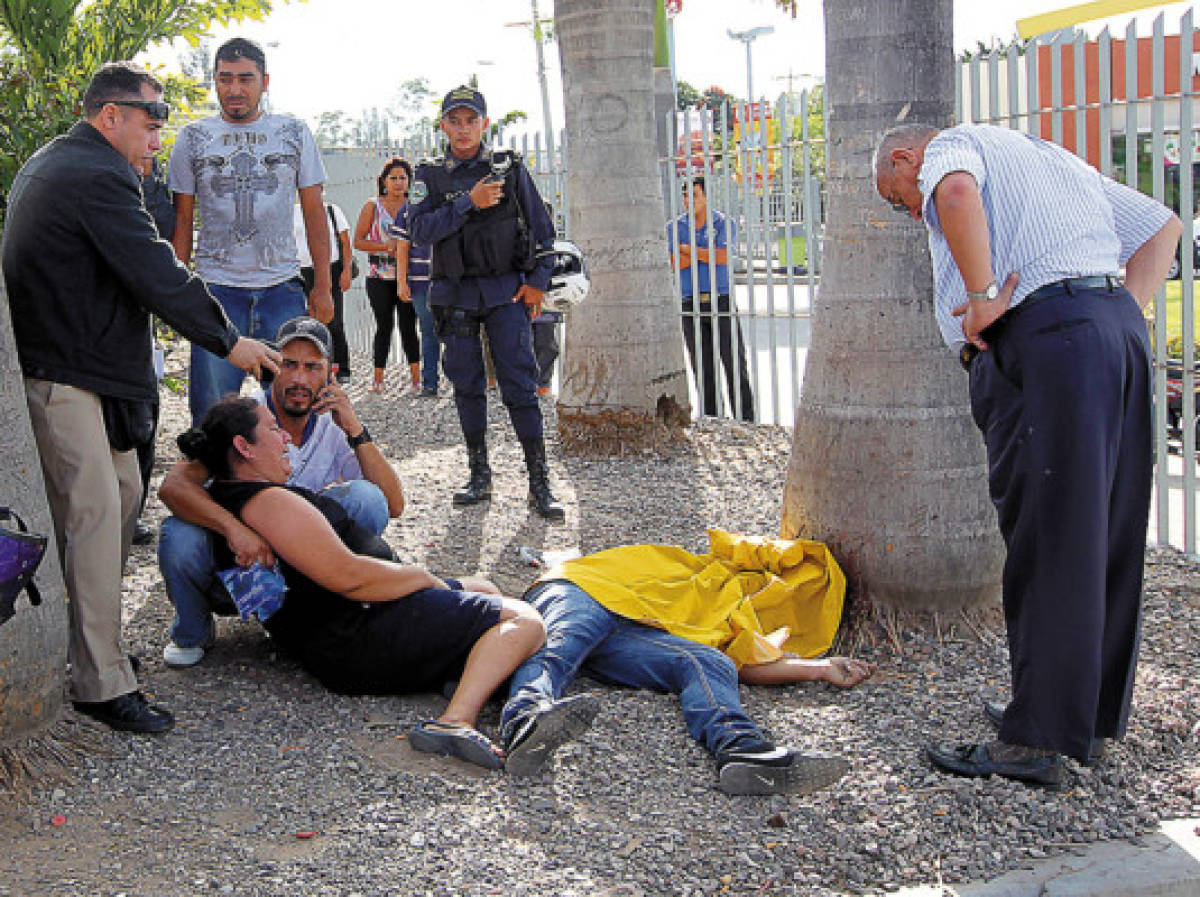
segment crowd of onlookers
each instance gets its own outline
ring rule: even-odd
[[[742,710],[736,685],[823,680],[848,688],[871,676],[872,665],[845,658],[806,659],[831,647],[846,583],[825,546],[712,534],[712,551],[700,557],[669,546],[621,546],[555,567],[519,600],[474,576],[453,578],[401,563],[381,534],[405,506],[404,489],[344,389],[351,373],[342,317],[356,248],[368,253],[367,294],[377,321],[371,390],[380,391],[397,320],[413,391],[435,397],[441,372],[451,383],[470,473],[453,504],[477,506],[493,494],[487,435],[488,380],[494,378],[525,456],[532,513],[556,523],[566,516],[551,488],[540,401],[556,349],[541,327],[586,285],[577,248],[556,242],[551,214],[518,154],[486,147],[487,101],[472,86],[451,89],[440,106],[445,155],[417,166],[389,158],[354,226],[324,198],[322,159],[304,122],[262,109],[270,78],[261,46],[237,37],[216,50],[213,75],[220,112],[181,128],[162,185],[154,163],[169,110],[158,78],[129,61],[104,64],[86,87],[82,121],[38,151],[18,172],[10,196],[2,262],[29,414],[40,457],[70,609],[70,691],[76,709],[117,729],[154,734],[172,728],[173,714],[145,699],[121,639],[121,576],[146,488],[159,404],[150,316],[158,316],[190,342],[189,427],[159,493],[169,511],[157,547],[167,595],[176,612],[163,660],[178,669],[199,664],[215,637],[214,612],[257,619],[275,641],[328,688],[353,694],[441,690],[450,696],[444,712],[410,731],[412,747],[523,775],[543,770],[555,749],[585,732],[599,708],[595,695],[564,693],[581,670],[613,683],[679,693],[688,730],[717,758],[719,787],[732,794],[802,792],[830,785],[848,769],[845,759],[776,746]],[[1008,551],[1003,587],[1013,669],[1012,701],[985,706],[1000,738],[986,743],[928,747],[930,762],[957,775],[1000,775],[1060,788],[1064,755],[1093,764],[1126,728],[1136,660],[1151,461],[1149,347],[1141,309],[1167,273],[1182,226],[1162,205],[1104,177],[1062,149],[1012,130],[908,124],[887,132],[873,160],[878,195],[929,230],[938,327],[968,372],[972,411],[988,449],[989,483]],[[707,205],[704,179],[688,184],[686,213],[668,226],[670,249],[684,285],[683,331],[706,413],[717,411],[716,354],[733,408],[752,421],[753,394],[730,298],[728,255],[734,223]],[[497,745],[474,726],[482,705],[508,682]],[[259,382],[241,398],[247,373]]]
[[[740,709],[735,662],[716,649],[608,612],[562,570],[521,600],[501,596],[486,579],[443,576],[400,562],[381,534],[406,503],[402,484],[359,417],[345,388],[351,376],[342,302],[355,274],[353,249],[367,252],[366,290],[377,324],[370,391],[383,391],[392,331],[398,324],[413,391],[436,397],[442,370],[452,383],[471,475],[453,503],[472,506],[490,499],[486,405],[489,378],[497,385],[525,455],[531,510],[552,523],[566,516],[551,490],[538,394],[548,389],[557,346],[552,333],[565,303],[576,301],[587,288],[578,249],[556,241],[551,215],[518,155],[485,147],[486,101],[472,87],[455,88],[441,104],[446,156],[415,169],[403,158],[388,159],[352,230],[342,210],[324,200],[322,159],[304,122],[262,109],[270,78],[261,46],[237,37],[216,50],[213,81],[220,111],[180,129],[163,180],[156,159],[169,110],[160,80],[138,64],[102,65],[83,97],[84,120],[44,147],[20,170],[11,193],[3,262],[29,409],[44,471],[70,607],[70,686],[74,709],[119,730],[159,734],[173,727],[171,712],[146,700],[121,641],[121,576],[147,486],[159,406],[150,321],[156,315],[191,342],[188,395],[192,426],[177,439],[184,457],[169,468],[158,493],[170,512],[159,533],[158,560],[175,616],[162,658],[175,669],[199,664],[216,637],[215,614],[253,619],[328,688],[349,693],[449,692],[445,712],[411,730],[411,746],[523,775],[542,769],[557,746],[583,733],[598,710],[595,696],[563,693],[585,662],[612,681],[680,692],[690,730],[717,756],[721,787],[732,793],[805,792],[842,776],[843,758],[800,754],[770,743]],[[802,661],[772,643],[772,656],[742,667],[748,682],[824,679],[849,687],[871,674],[870,666],[846,659]],[[509,681],[500,747],[474,727],[484,702]],[[243,397],[246,373],[258,381]]]

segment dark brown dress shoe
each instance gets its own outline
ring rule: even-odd
[[[926,747],[927,756],[935,767],[945,772],[968,777],[987,777],[998,775],[1055,790],[1061,789],[1064,776],[1063,758],[1056,753],[994,741],[986,744],[945,745],[931,744]]]
[[[174,716],[165,709],[150,704],[139,689],[104,702],[73,702],[74,709],[78,712],[89,716],[117,730],[149,734],[157,734],[169,730],[174,724]]]
[[[983,706],[985,715],[991,724],[998,730],[1002,724],[1007,705],[998,701],[984,701]],[[1107,740],[1100,738],[1093,738],[1090,743],[1087,760],[1083,761],[1083,765],[1090,768],[1098,764],[1103,759]]]

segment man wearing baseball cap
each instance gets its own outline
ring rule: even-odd
[[[378,535],[403,510],[404,498],[399,478],[358,417],[344,389],[331,379],[332,337],[324,324],[306,315],[283,323],[275,340],[282,358],[279,373],[261,398],[289,437],[292,473],[288,482],[337,499],[355,521]],[[275,562],[272,551],[259,536],[211,500],[203,487],[210,474],[198,461],[179,460],[166,475],[158,494],[174,516],[164,520],[157,553],[168,596],[177,610],[170,641],[163,652],[169,666],[184,667],[197,664],[214,638],[212,610],[233,611],[216,573],[211,540],[214,534],[225,537],[238,564],[247,567],[256,561],[268,567]]]
[[[410,196],[410,210],[401,237],[411,243],[432,246],[429,298],[444,348],[443,369],[454,386],[455,401],[468,454],[470,478],[465,488],[452,497],[456,505],[474,505],[491,497],[491,476],[487,448],[486,376],[481,347],[481,327],[486,331],[502,397],[523,450],[529,477],[529,503],[543,519],[562,521],[565,512],[550,490],[538,396],[539,373],[533,350],[530,320],[539,314],[554,264],[554,227],[530,175],[517,155],[510,151],[492,151],[483,145],[483,135],[489,123],[484,96],[469,86],[452,89],[443,99],[441,127],[448,139],[448,151],[443,160],[422,165],[416,170]]]

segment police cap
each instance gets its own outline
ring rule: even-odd
[[[441,113],[443,117],[455,108],[464,107],[471,109],[482,117],[486,117],[486,103],[482,93],[468,86],[464,85],[455,88],[445,95],[441,105]]]

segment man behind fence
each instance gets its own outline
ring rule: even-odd
[[[1003,577],[1003,598],[1010,652],[1012,691],[1010,703],[984,705],[988,716],[999,728],[999,740],[978,744],[928,746],[929,759],[942,770],[971,777],[995,774],[1057,788],[1063,779],[1062,754],[1088,764],[1098,761],[1105,739],[1123,736],[1129,712],[1139,636],[1142,576],[1152,468],[1150,350],[1142,309],[1165,279],[1182,228],[1178,218],[1157,202],[1107,178],[1067,151],[1030,135],[990,126],[964,125],[944,130],[914,123],[887,132],[875,158],[876,190],[896,210],[926,224],[933,261],[936,317],[946,344],[958,349],[969,374],[971,409],[986,443],[991,493],[1008,551]]]
[[[714,316],[718,323],[719,351],[729,397],[741,419],[752,422],[754,418],[753,396],[744,343],[740,327],[731,310],[728,247],[735,239],[736,225],[720,211],[711,211],[712,235],[708,230],[709,213],[704,176],[697,176],[684,188],[683,199],[688,210],[668,225],[668,237],[672,255],[677,255],[682,289],[682,321],[685,339],[706,416],[718,415],[718,390],[713,329]],[[737,375],[734,379],[734,333],[736,329]],[[711,282],[712,270],[716,277],[715,298]],[[696,338],[697,320],[701,338]],[[693,269],[698,272],[693,280]]]

